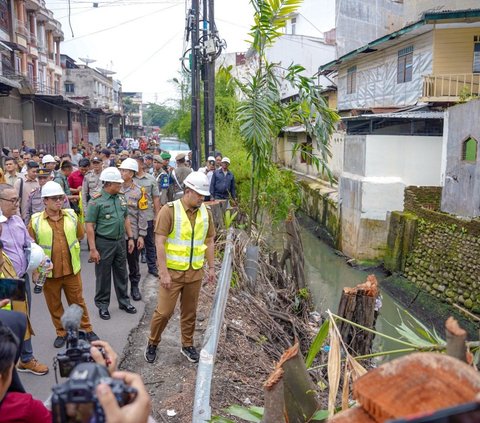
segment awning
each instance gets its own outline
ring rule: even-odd
[[[0,42],[0,47],[9,51],[13,51],[13,49],[11,48],[5,43],[1,41]]]
[[[12,88],[16,88],[19,89],[21,88],[21,84],[19,82],[12,80],[0,75],[0,84],[6,85]]]

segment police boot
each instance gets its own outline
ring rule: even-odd
[[[131,289],[131,296],[134,301],[139,301],[142,299],[141,294],[139,290],[138,286],[132,286]]]

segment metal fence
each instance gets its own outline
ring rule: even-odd
[[[233,233],[231,230],[228,235],[222,264],[218,280],[216,292],[204,337],[204,343],[201,351],[197,374],[193,413],[192,423],[203,423],[207,421],[211,418],[211,409],[210,402],[211,384],[214,366],[220,332],[223,324],[224,314],[230,286],[232,273],[233,249]]]

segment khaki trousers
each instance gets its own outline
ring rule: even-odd
[[[151,331],[149,339],[149,343],[157,346],[161,339],[161,335],[173,313],[177,302],[178,297],[180,294],[180,310],[181,316],[180,321],[181,327],[182,347],[193,346],[193,337],[195,328],[198,299],[201,286],[201,280],[189,282],[178,280],[172,280],[172,286],[169,290],[161,286],[159,287],[157,306],[154,312],[151,323]]]
[[[88,312],[83,295],[82,281],[79,273],[76,275],[72,274],[67,276],[56,278],[47,278],[43,288],[46,303],[51,316],[52,322],[56,330],[57,336],[65,336],[66,332],[61,323],[61,318],[64,312],[64,310],[61,299],[61,293],[63,289],[68,305],[77,304],[83,309],[83,313],[80,324],[80,329],[86,332],[92,331],[92,326],[90,322]]]

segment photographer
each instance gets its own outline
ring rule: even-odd
[[[12,380],[12,374],[15,363],[15,359],[19,351],[19,340],[10,329],[2,325],[0,328],[0,422],[9,422],[16,421],[42,423],[51,422],[52,417],[50,411],[45,407],[41,401],[34,399],[29,393],[15,392],[7,392]]]
[[[16,421],[20,422],[47,423],[52,422],[52,412],[46,408],[42,402],[33,398],[30,394],[21,392],[7,392],[11,383],[14,366],[19,350],[19,343],[18,339],[9,328],[0,324],[0,423]],[[109,344],[103,341],[92,341],[91,355],[96,362],[107,367],[112,377],[123,380],[127,385],[136,389],[138,393],[134,401],[120,409],[108,385],[101,383],[95,388],[100,403],[104,410],[106,421],[110,423],[142,423],[147,422],[150,411],[150,399],[141,380],[140,376],[132,373],[115,371],[118,357]],[[103,357],[97,347],[102,347],[105,353]],[[7,300],[0,300],[0,306],[4,306]]]

